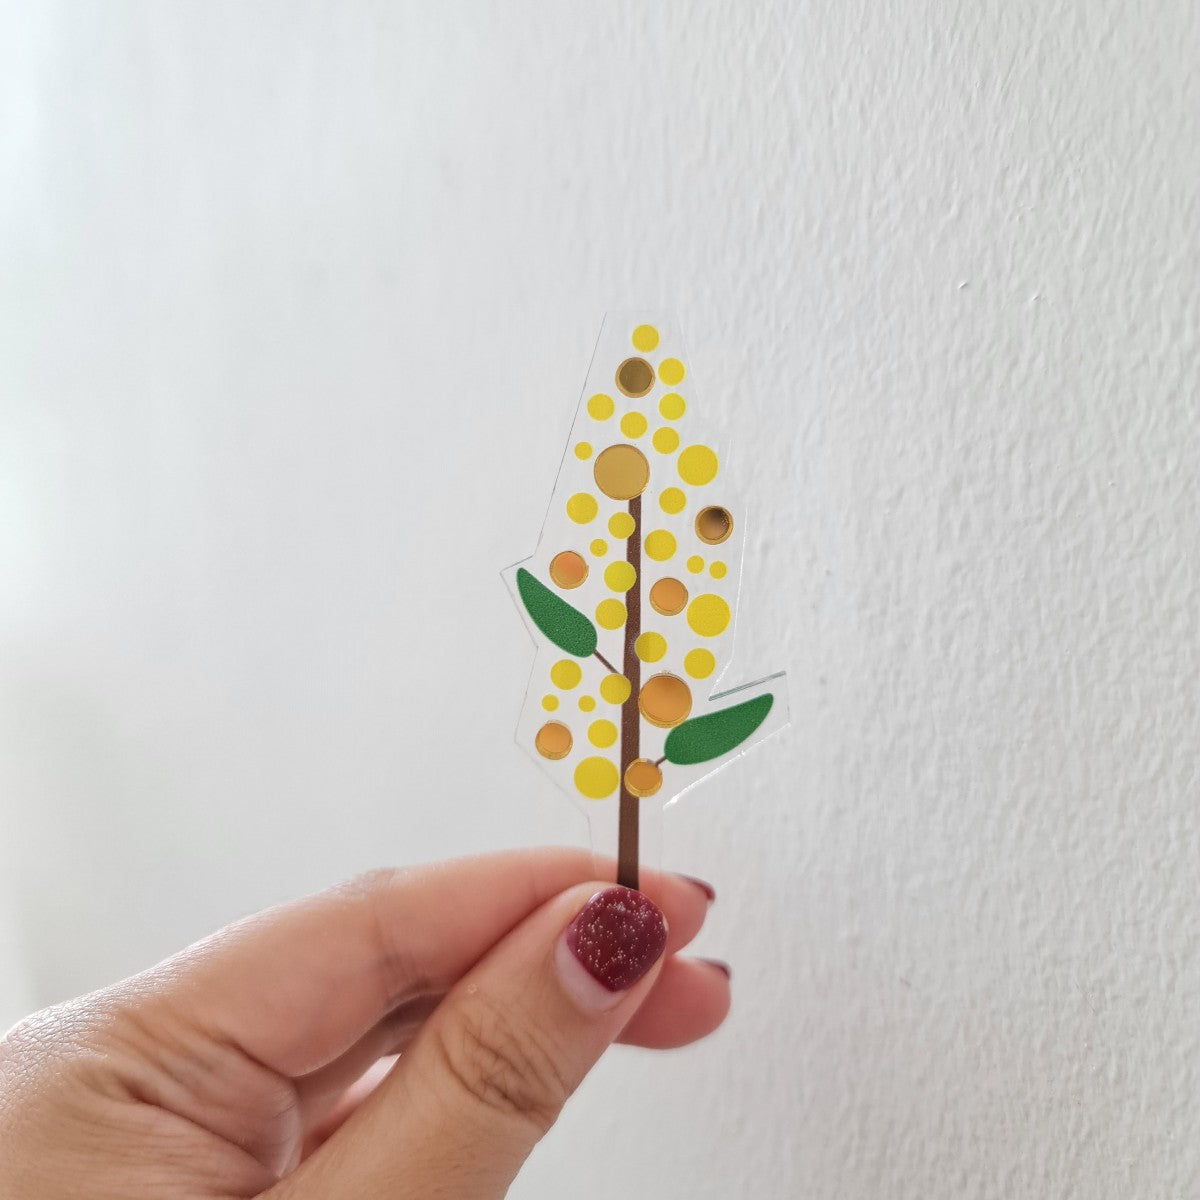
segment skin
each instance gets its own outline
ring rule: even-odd
[[[0,1041],[0,1194],[11,1200],[128,1200],[269,1197],[273,1200],[379,1197],[483,1200],[504,1195],[521,1165],[604,1049],[616,1040],[653,1049],[684,1045],[716,1029],[729,1009],[728,976],[714,964],[678,955],[703,924],[709,898],[685,877],[647,873],[641,889],[662,909],[670,929],[664,956],[628,992],[608,993],[562,947],[562,932],[592,895],[604,888],[591,856],[566,849],[481,856],[402,871],[381,871],[236,923],[135,978],[30,1016]]]

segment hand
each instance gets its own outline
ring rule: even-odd
[[[675,957],[702,926],[709,898],[699,884],[679,876],[646,874],[643,895],[592,881],[592,858],[576,851],[543,851],[486,856],[404,871],[383,871],[246,919],[121,984],[33,1015],[0,1041],[0,1194],[8,1200],[158,1200],[263,1196],[283,1200],[378,1197],[477,1200],[503,1196],[522,1163],[605,1048],[614,1040],[660,1048],[688,1043],[717,1028],[729,1006],[727,970],[704,960]]]

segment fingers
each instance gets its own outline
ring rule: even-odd
[[[659,977],[650,994],[621,1033],[619,1040],[623,1043],[654,1049],[669,1049],[689,1044],[711,1033],[722,1023],[730,1008],[730,978],[727,967],[705,959],[672,958],[665,961]]]
[[[591,884],[568,889],[527,918],[453,987],[390,1074],[336,1134],[271,1195],[273,1200],[299,1200],[337,1195],[453,1196],[481,1200],[503,1196],[521,1164],[595,1061],[628,1024],[659,978],[668,933],[663,915],[645,896],[620,888]],[[688,991],[685,973],[679,975],[677,995]]]

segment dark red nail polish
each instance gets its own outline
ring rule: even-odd
[[[716,898],[716,892],[714,887],[706,881],[697,877],[684,874],[679,876],[696,886],[705,893],[707,899],[710,904],[714,902]]]
[[[722,972],[725,976],[727,980],[731,980],[732,974],[732,970],[730,965],[724,961],[710,958],[701,958],[697,960],[702,962]]]
[[[642,893],[616,885],[594,895],[565,930],[566,946],[594,979],[611,992],[625,991],[639,980],[660,957],[666,944],[667,928],[663,913]]]

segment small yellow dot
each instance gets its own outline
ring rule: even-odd
[[[686,404],[682,396],[674,392],[663,395],[659,403],[659,411],[663,418],[669,420],[678,420],[686,410]]]
[[[635,641],[635,652],[638,658],[645,662],[657,662],[665,655],[667,648],[666,640],[662,635],[654,632],[644,632]]]
[[[635,328],[632,334],[632,343],[635,349],[643,353],[651,352],[657,347],[659,340],[659,334],[656,328],[648,324],[642,324]]]
[[[557,661],[551,668],[550,675],[552,682],[561,689],[568,690],[578,685],[582,676],[582,671],[578,663],[573,660],[565,659]]]
[[[626,606],[619,600],[610,598],[601,601],[595,610],[597,623],[603,628],[611,630],[617,629],[623,626],[627,618]]]
[[[594,697],[587,695],[579,697],[578,704],[579,709],[583,712],[590,712],[594,710],[596,703]]]
[[[694,486],[701,486],[710,482],[718,472],[718,460],[716,455],[709,447],[701,445],[693,445],[686,448],[680,455],[677,461],[677,469],[684,482]]]
[[[628,698],[631,692],[631,685],[625,676],[617,674],[609,674],[601,682],[599,689],[602,698],[608,703],[619,705],[624,703]]]
[[[608,520],[608,530],[613,537],[621,539],[627,539],[635,528],[635,523],[631,515],[627,512],[617,512]]]
[[[613,745],[617,738],[617,728],[612,721],[605,719],[598,719],[590,724],[588,728],[588,738],[593,745],[599,748],[606,748]]]
[[[676,539],[668,530],[654,530],[647,535],[644,542],[644,549],[649,558],[661,562],[669,560],[674,554],[676,550]]]
[[[674,358],[666,358],[659,364],[658,374],[661,381],[668,386],[674,387],[682,381],[685,375],[684,365],[678,360]]]
[[[590,544],[590,552],[597,557],[601,557],[607,554],[608,550],[608,545],[606,541],[598,538],[593,540]]]
[[[725,563],[721,561],[716,561],[711,564],[709,571],[710,575],[715,579],[721,579],[725,577],[727,573],[727,567]]]
[[[690,628],[699,635],[706,637],[715,637],[724,631],[729,625],[731,614],[728,603],[722,597],[709,593],[695,597],[688,606],[687,619]]]
[[[541,703],[544,710],[549,711],[553,711],[557,709],[559,705],[558,697],[551,694],[546,694],[542,699]]]
[[[700,573],[704,568],[704,559],[699,556],[692,556],[687,559],[686,564],[688,571],[694,574]]]
[[[677,431],[669,427],[664,427],[657,430],[652,437],[652,443],[657,451],[664,454],[673,453],[678,447],[680,439]]]
[[[624,415],[620,422],[620,429],[625,436],[634,439],[640,438],[647,430],[647,421],[644,415],[639,412],[631,412]]]
[[[688,675],[694,678],[707,678],[715,668],[715,659],[711,652],[706,649],[699,648],[688,652],[684,659],[684,668]]]
[[[604,573],[605,584],[613,591],[623,593],[630,590],[636,581],[636,572],[633,566],[625,561],[617,561],[609,564]]]
[[[574,523],[585,524],[594,519],[598,511],[597,503],[594,497],[586,493],[576,493],[569,498],[566,508],[567,515]]]
[[[600,757],[587,757],[580,762],[574,772],[574,780],[576,788],[586,798],[598,800],[606,798],[614,792],[620,780],[616,766],[608,760]]]
[[[580,442],[575,445],[574,450],[575,456],[581,460],[586,460],[590,458],[593,452],[591,444],[587,442]]]
[[[601,393],[596,393],[588,401],[587,410],[590,416],[597,421],[606,420],[612,416],[615,406],[611,396]]]
[[[668,487],[660,494],[659,503],[661,510],[669,514],[676,514],[683,510],[686,504],[686,498],[681,489],[674,487]]]

